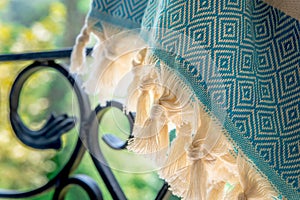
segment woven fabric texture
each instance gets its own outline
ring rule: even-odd
[[[199,99],[217,116],[222,116],[221,121],[236,145],[241,148],[244,152],[281,192],[288,197],[296,199],[300,196],[300,77],[300,22],[275,9],[261,1],[233,0],[172,1],[168,1],[164,4],[154,0],[150,2],[145,14],[144,28],[155,27],[159,25],[160,29],[155,29],[149,34],[155,39],[157,47],[156,56],[168,63],[180,73],[193,88]]]
[[[193,91],[208,113],[218,118],[222,126],[226,131],[226,135],[237,151],[241,150],[282,195],[289,199],[299,199],[300,195],[300,22],[260,0],[162,0],[129,0],[125,1],[113,0],[94,0],[87,20],[96,21],[94,29],[102,30],[101,21],[125,28],[140,28],[140,34],[152,49],[154,56],[172,68]]]

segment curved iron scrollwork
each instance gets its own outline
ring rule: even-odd
[[[76,83],[74,78],[68,74],[67,70],[53,61],[45,62],[39,62],[37,61],[32,64],[19,73],[13,84],[10,95],[10,117],[11,123],[16,135],[24,144],[34,148],[41,149],[50,149],[48,148],[59,149],[61,146],[61,135],[74,128],[75,124],[75,117],[69,117],[65,114],[58,116],[52,114],[43,127],[39,130],[35,131],[31,130],[25,126],[20,117],[18,113],[19,100],[21,91],[26,80],[36,72],[47,67],[55,69],[68,78],[69,81],[74,88],[77,96],[81,101],[85,101],[88,98],[83,99],[84,96],[79,87]],[[81,108],[80,110],[83,114],[86,110],[86,108]]]
[[[91,109],[89,98],[81,88],[80,84],[80,80],[76,79],[65,67],[51,60],[49,61],[36,61],[20,72],[12,86],[10,94],[10,118],[12,127],[18,139],[27,146],[37,149],[52,149],[59,150],[62,144],[61,139],[62,135],[66,133],[75,127],[76,123],[79,123],[79,134],[77,137],[77,142],[69,159],[55,177],[50,180],[44,185],[36,189],[29,191],[22,191],[0,190],[0,198],[9,198],[13,199],[31,197],[42,193],[51,189],[55,189],[53,199],[64,199],[70,185],[77,185],[84,189],[88,195],[90,199],[103,199],[101,191],[96,182],[91,178],[85,175],[76,175],[72,176],[72,172],[77,168],[85,152],[89,152],[94,164],[98,171],[113,199],[125,200],[127,198],[109,166],[101,149],[98,138],[98,133],[99,125],[105,113],[112,107],[123,111],[123,105],[117,102],[107,102],[107,106],[102,106],[98,105],[95,109]],[[42,128],[35,131],[28,128],[22,121],[18,113],[20,94],[23,88],[24,84],[32,75],[40,70],[45,68],[54,69],[66,78],[74,90],[79,106],[80,115],[79,120],[65,114],[56,116],[52,114]],[[111,148],[117,150],[122,150],[126,148],[127,140],[124,141],[110,133],[102,135],[102,140]],[[162,199],[166,196],[169,186],[165,183],[155,199]],[[130,128],[130,133],[132,132],[134,121],[132,113],[124,114],[129,122]],[[130,134],[128,139],[133,137]]]
[[[128,140],[124,141],[112,134],[105,134],[102,138],[105,143],[113,149],[118,150],[120,150],[125,149],[128,143]],[[95,108],[95,112],[97,116],[99,123],[101,123],[101,121],[105,113],[106,112],[112,107],[116,108],[122,111],[123,110],[123,106],[122,104],[118,102],[110,101],[109,103],[108,101],[105,107],[103,107],[99,105]],[[129,122],[130,128],[130,133],[132,133],[134,121],[134,115],[133,117],[132,113],[128,113],[126,116]],[[129,139],[133,136],[130,134],[128,138]]]
[[[77,185],[83,188],[87,193],[90,199],[97,200],[103,200],[101,191],[98,186],[96,182],[88,176],[84,175],[74,175],[76,176],[67,179],[63,182],[60,185],[55,191],[54,196],[53,194],[53,199],[64,199],[65,196],[67,192],[67,186],[73,185]]]
[[[48,61],[40,62],[36,61],[24,69],[17,77],[12,87],[10,95],[10,118],[13,129],[18,139],[26,145],[38,149],[59,149],[61,146],[61,136],[75,126],[75,118],[64,115],[56,116],[52,115],[41,129],[36,131],[33,131],[26,127],[22,121],[18,113],[19,100],[21,91],[26,80],[39,70],[47,68],[54,69],[63,75],[69,82],[74,89],[79,105],[81,122],[88,120],[91,112],[89,101],[87,95],[82,90],[78,83],[72,75],[70,75],[67,69],[53,61]],[[62,186],[68,178],[71,173],[79,164],[86,150],[79,138],[78,137],[77,143],[68,161],[58,174],[44,185],[36,189],[29,191],[20,191],[0,190],[0,198],[24,198],[34,196],[42,193],[52,188],[56,188],[53,199],[56,199],[61,196],[60,192],[65,192]],[[86,178],[84,179],[80,179],[80,184],[88,193],[92,192],[91,195],[102,194],[94,191],[96,190],[88,187],[95,184],[91,180]],[[85,124],[80,122],[80,132],[84,131],[87,128],[81,124]],[[100,199],[103,197],[97,197]]]
[[[61,148],[61,135],[67,132],[72,129],[75,125],[75,118],[65,115],[56,116],[52,114],[43,127],[39,130],[35,131],[31,130],[25,126],[20,117],[18,113],[18,110],[20,93],[26,80],[37,71],[42,68],[42,64],[39,62],[35,62],[29,66],[18,75],[12,87],[10,95],[10,118],[11,124],[14,130],[16,135],[24,144],[37,149],[48,149],[50,148],[57,149]],[[49,65],[57,68],[56,64]]]
[[[95,112],[92,112],[90,117],[89,124],[90,130],[89,128],[89,133],[85,138],[81,138],[83,142],[87,147],[94,163],[94,164],[107,187],[110,192],[113,199],[125,200],[126,197],[111,170],[101,150],[100,145],[98,139],[98,125],[101,121],[104,115],[109,109],[113,107],[123,111],[123,106],[117,102],[107,102],[107,106],[103,107],[99,105],[95,108]],[[114,149],[121,150],[125,148],[127,144],[127,141],[123,141],[117,137],[111,134],[105,134],[102,138],[105,142],[107,144]],[[130,123],[130,132],[132,132],[133,124],[133,116],[128,113],[127,118]]]

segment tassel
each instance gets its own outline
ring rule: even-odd
[[[196,134],[195,135],[192,142],[187,150],[187,157],[189,165],[175,173],[174,172],[173,178],[170,179],[169,182],[171,189],[175,194],[180,196],[184,199],[206,199],[206,191],[208,180],[208,173],[206,169],[207,163],[214,162],[214,158],[210,156],[204,147],[203,143],[207,135],[210,124],[210,118],[205,115],[201,116],[201,123]]]
[[[265,179],[252,167],[251,168],[250,164],[242,157],[240,153],[237,158],[238,169],[240,182],[240,186],[233,190],[233,192],[232,192],[236,197],[236,199],[241,200],[265,200],[272,199],[277,196],[276,192],[273,189],[269,182]],[[230,195],[233,196],[232,194]]]
[[[99,98],[102,102],[110,100],[114,97],[113,95],[117,94],[118,91],[114,91],[119,89],[118,86],[120,86],[120,91],[123,90],[122,85],[118,85],[122,79],[131,69],[131,62],[132,58],[134,55],[133,53],[129,53],[124,55],[123,55],[112,61],[110,63],[106,68],[104,68],[99,77],[101,77],[100,80],[101,80],[98,86],[99,88]],[[109,91],[106,93],[101,91],[107,91],[105,90]]]
[[[132,72],[134,76],[133,80],[129,86],[128,89],[127,93],[126,106],[126,111],[129,112],[136,112],[137,105],[137,101],[140,93],[138,89],[138,87],[141,77],[141,75],[143,68],[142,66],[134,66],[132,70]]]
[[[191,100],[193,95],[194,94],[186,84],[177,76],[175,71],[168,69],[168,67],[164,65],[162,65],[161,68],[161,81],[162,85],[166,88],[171,92],[174,97],[175,95],[177,102],[175,103],[181,106],[181,108],[187,107],[186,106],[191,104]],[[178,108],[179,107],[174,107],[170,107],[171,109]]]
[[[223,161],[218,158],[224,156],[224,159],[228,159],[228,163],[232,161],[228,154],[229,145],[222,133],[220,128],[210,117],[206,115],[204,110],[200,110],[200,126],[193,139],[193,142],[187,150],[187,157],[189,164],[188,166],[174,173],[173,178],[168,179],[172,190],[185,199],[205,199],[209,198],[212,199],[216,197],[224,197],[224,187],[226,180],[232,176],[234,177],[232,181],[237,179],[235,175],[227,169]],[[186,174],[189,177],[181,177]],[[209,186],[212,188],[208,193]],[[215,169],[217,170],[217,174],[215,174]]]
[[[180,170],[174,174],[173,178],[168,181],[169,185],[170,185],[170,189],[175,196],[182,197],[182,198],[187,196],[187,188],[190,183],[191,174],[190,165]]]
[[[236,163],[232,164],[229,164],[227,163],[223,160],[219,158],[217,158],[215,164],[211,167],[207,169],[213,173],[210,173],[210,181],[211,183],[218,182],[226,182],[232,184],[237,183],[238,181],[238,175],[236,171],[233,170],[237,170],[237,168]]]
[[[135,121],[135,126],[142,126],[145,122],[149,116],[151,100],[150,97],[150,92],[146,90],[143,90],[140,94],[140,95],[137,102],[137,106],[136,110],[137,110]]]
[[[147,49],[145,48],[138,52],[133,61],[132,62],[132,66],[133,79],[129,87],[128,87],[126,103],[126,107],[127,112],[131,111],[132,112],[136,112],[137,102],[137,101],[139,94],[139,89],[138,91],[139,84],[143,75],[144,69],[145,59],[147,51]]]
[[[93,61],[91,64],[91,68],[92,70],[91,74],[83,86],[86,89],[84,90],[90,94],[96,94],[100,92],[100,88],[101,82],[104,82],[101,79],[105,77],[103,74],[104,74],[105,70],[109,65],[111,62],[111,60],[107,59],[105,56],[105,46],[102,44],[104,43],[99,43],[94,47],[92,55]],[[109,87],[108,90],[110,89]]]
[[[160,86],[156,67],[148,67],[144,72],[148,71],[142,78],[139,88],[140,88],[140,95],[137,104],[137,109],[135,125],[133,130],[133,134],[134,138],[130,139],[127,148],[137,153],[149,154],[156,162],[160,167],[165,159],[167,151],[169,144],[168,125],[168,121],[165,108],[159,104],[157,104],[161,95],[163,91]],[[151,112],[149,117],[149,108],[151,108]]]
[[[169,152],[166,162],[164,164],[162,169],[158,172],[161,178],[165,179],[167,182],[172,179],[175,173],[181,169],[182,169],[188,166],[187,154],[184,150],[186,147],[191,141],[191,126],[189,123],[185,123],[180,126],[176,126],[176,137],[172,143]]]
[[[203,160],[200,159],[196,161],[191,165],[189,170],[192,171],[189,173],[193,176],[190,177],[190,181],[188,190],[185,197],[183,198],[188,200],[191,199],[200,199],[205,200],[206,198],[207,180],[208,174],[206,168],[205,170],[205,165]]]
[[[189,170],[191,171],[192,177],[188,178],[190,179],[190,183],[188,188],[186,197],[183,198],[185,199],[197,199],[197,198],[205,200],[207,192],[206,191],[208,184],[208,172],[206,168],[206,165],[211,163],[215,161],[214,157],[211,156],[202,144],[203,140],[202,138],[196,137],[193,141],[192,145],[189,147],[188,152],[188,157],[189,159],[192,163]]]
[[[94,50],[92,55],[93,61],[91,65],[92,71],[91,75],[88,79],[84,84],[85,89],[88,93],[95,94],[99,93],[99,99],[102,104],[107,101],[112,99],[116,88],[124,76],[131,70],[132,66],[132,61],[136,53],[137,52],[132,51],[126,52],[124,48],[120,48],[114,44],[117,43],[121,43],[120,38],[116,37],[117,38],[108,39],[103,42],[98,44]]]
[[[91,26],[90,28],[89,25],[86,24],[81,30],[80,34],[78,35],[76,39],[76,43],[73,49],[71,56],[71,63],[70,72],[75,73],[82,73],[84,72],[84,68],[86,57],[86,55],[85,48],[90,39]]]
[[[150,118],[146,120],[143,126],[135,125],[133,132],[134,139],[133,137],[129,142],[128,149],[138,153],[147,154],[153,154],[155,157],[155,153],[159,153],[162,150],[166,150],[168,147],[169,141],[168,126],[164,108],[158,104],[152,105]]]
[[[156,143],[152,146],[147,149],[153,148],[158,150],[152,156],[155,163],[160,169],[167,157],[166,157],[169,146],[169,128],[167,122],[166,122],[162,128],[159,133],[155,138],[156,142]],[[153,147],[154,145],[154,148]]]
[[[115,90],[122,79],[132,68],[132,62],[138,50],[146,48],[144,41],[139,37],[137,32],[133,30],[128,31],[127,29],[112,25],[101,20],[101,32],[92,28],[95,22],[89,22],[87,21],[85,26],[82,29],[80,34],[77,38],[71,57],[71,66],[70,71],[78,73],[83,73],[86,58],[85,53],[85,48],[88,42],[89,42],[90,34],[93,33],[97,40],[97,44],[93,50],[93,61],[91,65],[92,71],[83,86],[86,92],[91,94],[95,94],[99,93],[99,99],[101,104],[105,104],[107,100],[111,100],[116,91]]]
[[[207,181],[208,177],[208,173],[205,167],[205,161],[201,159],[194,161],[193,165],[191,165],[190,169],[191,173],[190,182],[187,194],[185,198],[183,199],[200,199],[205,200],[206,198]]]
[[[174,194],[179,196],[186,200],[195,199],[205,200],[207,195],[208,177],[208,172],[206,168],[206,162],[211,162],[210,158],[207,161],[205,157],[201,158],[192,158],[192,156],[189,152],[188,159],[190,160],[191,164],[185,168],[182,169],[174,175],[174,178],[169,181],[171,188],[171,189],[174,193]],[[189,151],[193,151],[193,153],[199,154],[199,150],[195,150],[198,148],[195,146],[190,146]],[[198,151],[198,153],[195,152]]]
[[[207,198],[209,200],[219,200],[224,199],[224,192],[225,184],[227,183],[223,182],[219,182],[219,183],[214,184],[208,193]],[[213,173],[215,172],[210,172]]]
[[[141,126],[139,128],[135,128],[133,135],[137,138],[133,138],[129,144],[128,148],[136,152],[141,153],[148,154],[146,153],[163,152],[155,155],[159,157],[158,161],[161,167],[165,162],[161,162],[166,159],[166,151],[169,145],[169,140],[167,139],[163,141],[159,137],[168,138],[167,123],[171,121],[176,124],[183,124],[182,116],[193,113],[191,107],[189,107],[189,112],[186,112],[187,108],[182,107],[181,103],[172,92],[172,88],[168,88],[160,86],[161,78],[162,76],[158,77],[157,70],[151,69],[149,73],[143,78],[141,85],[141,90],[142,92],[137,104],[137,111],[135,127]],[[149,104],[151,104],[152,99],[153,104],[161,108],[163,112],[162,116],[156,119],[157,118],[150,117],[150,119],[146,119],[148,112]],[[152,126],[157,126],[158,123],[157,120],[165,124],[165,131],[158,131]],[[174,76],[168,75],[168,80],[172,79],[174,83],[173,87],[175,86],[179,86]],[[155,107],[152,107],[153,116],[156,115]],[[150,96],[151,92],[152,98],[149,102]],[[181,91],[183,93],[187,91]],[[177,95],[180,97],[183,95]],[[162,75],[163,73],[159,73]]]
[[[149,117],[149,114],[151,106],[151,102],[153,102],[153,98],[151,98],[151,92],[152,94],[154,90],[155,91],[157,84],[157,76],[156,71],[154,67],[151,67],[149,73],[144,76],[140,82],[139,88],[140,94],[138,99],[137,102],[135,125],[139,126],[143,126],[145,122]]]

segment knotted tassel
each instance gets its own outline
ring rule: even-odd
[[[132,68],[131,72],[133,73],[133,79],[131,83],[128,88],[127,92],[126,107],[127,112],[136,112],[137,102],[139,94],[139,90],[138,90],[141,79],[144,75],[145,69],[145,59],[147,51],[147,49],[145,48],[138,52],[132,62]]]
[[[149,67],[150,71],[142,78],[140,86],[140,96],[137,103],[137,109],[135,125],[133,130],[133,134],[134,138],[130,139],[128,145],[128,149],[133,151],[137,153],[141,153],[155,161],[156,164],[160,167],[164,163],[169,144],[168,123],[168,119],[166,114],[166,110],[163,106],[159,104],[159,100],[165,91],[160,85],[157,70],[155,67]],[[151,107],[150,118],[148,108]]]
[[[164,164],[162,169],[158,172],[161,178],[165,179],[167,182],[171,180],[176,172],[188,166],[189,165],[186,153],[187,152],[183,150],[187,147],[187,145],[191,143],[192,136],[191,133],[192,129],[190,123],[185,123],[176,127],[176,137],[172,143],[168,155],[166,162]]]
[[[83,86],[85,89],[85,91],[91,94],[96,94],[100,92],[100,88],[99,87],[105,77],[104,73],[106,68],[110,65],[111,62],[112,61],[106,58],[106,53],[104,52],[108,51],[104,48],[106,48],[104,44],[99,42],[94,48],[92,53],[93,61],[91,64],[92,73],[91,74],[83,85]],[[108,88],[108,90],[110,89],[112,88]],[[103,92],[102,89],[101,92]]]
[[[176,72],[171,70],[167,67],[161,63],[160,72],[160,82],[164,88],[164,92],[159,100],[159,104],[163,105],[166,109],[169,121],[176,125],[182,124],[186,122],[193,124],[193,130],[195,133],[198,126],[197,119],[199,115],[198,108],[197,110],[198,105],[193,102],[193,92],[188,89],[187,85],[177,76]]]
[[[231,197],[234,197],[239,200],[270,200],[277,196],[276,192],[273,189],[269,182],[264,178],[247,162],[245,157],[242,157],[240,153],[237,158],[237,162],[240,182],[240,184],[236,186],[237,188],[232,191]]]
[[[237,174],[232,171],[228,169],[228,167],[224,161],[218,158],[217,157],[215,163],[212,164],[214,165],[207,165],[207,170],[209,171],[209,175],[208,182],[210,186],[210,190],[207,190],[208,199],[214,200],[217,199],[225,199],[222,197],[224,197],[226,193],[225,186],[226,183],[231,184],[237,183],[238,182],[238,178]],[[231,199],[229,198],[224,198],[227,199]]]
[[[136,115],[135,122],[135,126],[144,126],[145,121],[149,118],[149,114],[151,106],[151,104],[153,101],[153,97],[151,97],[151,93],[155,91],[158,84],[157,83],[157,74],[155,68],[151,67],[149,73],[144,76],[140,82],[139,88],[140,94],[137,101]]]
[[[91,63],[92,72],[90,76],[84,85],[85,89],[88,93],[97,94],[98,92],[101,105],[107,102],[105,101],[111,100],[117,92],[116,88],[124,76],[131,70],[134,57],[137,53],[135,47],[143,46],[136,35],[126,35],[123,37],[117,35],[115,36],[105,36],[107,37],[103,42],[98,44],[94,49],[92,54],[93,60],[92,65]],[[107,27],[103,26],[107,35],[109,31],[114,33],[118,31],[122,32],[122,30],[109,28],[108,24]],[[129,43],[129,41],[133,41],[134,45],[129,47],[123,46]],[[124,91],[124,88],[120,89]],[[121,85],[118,86],[123,87]]]
[[[143,69],[143,67],[141,66],[134,66],[132,70],[133,76],[133,80],[128,88],[128,93],[126,101],[126,108],[128,112],[136,112],[137,105],[137,101],[140,93],[138,89],[139,81],[140,83],[141,76]]]
[[[143,125],[148,117],[149,117],[149,115],[151,103],[150,91],[145,88],[144,88],[140,90],[143,90],[141,91],[137,101],[137,106],[136,110],[137,110],[136,114],[135,123],[135,127],[138,126],[143,126]]]
[[[226,195],[226,191],[225,184],[227,183],[231,185],[237,183],[239,179],[238,178],[237,171],[236,160],[234,156],[230,154],[230,148],[228,148],[229,145],[224,136],[220,132],[220,136],[218,133],[209,131],[209,135],[219,135],[216,142],[211,150],[211,154],[216,158],[215,162],[212,162],[207,165],[207,171],[209,172],[208,183],[210,185],[210,189],[207,190],[208,199],[214,200],[215,199],[224,199],[225,193]]]
[[[76,40],[76,43],[72,52],[71,59],[71,65],[70,72],[83,73],[86,58],[85,48],[90,38],[92,32],[98,41],[94,48],[92,56],[93,57],[93,61],[91,65],[92,71],[86,82],[82,85],[87,93],[95,94],[99,93],[99,99],[101,104],[105,104],[107,100],[111,100],[117,92],[116,88],[122,79],[132,68],[132,62],[138,50],[145,48],[145,42],[138,36],[138,32],[133,30],[131,31],[121,27],[112,25],[103,21],[94,22],[87,20],[79,35]],[[97,30],[93,28],[95,23],[101,24],[101,31]],[[124,91],[124,88],[120,89]]]
[[[181,197],[186,200],[193,199],[206,199],[206,193],[207,185],[208,173],[206,169],[205,162],[210,162],[210,160],[203,157],[204,158],[191,158],[191,154],[187,157],[190,158],[190,165],[176,172],[173,177],[169,180],[170,188],[173,193],[174,194]],[[190,151],[192,147],[191,146]]]
[[[205,147],[206,145],[203,144],[203,139],[198,138],[198,139],[194,141],[188,150],[188,156],[192,163],[190,171],[191,170],[192,177],[190,179],[190,184],[188,190],[187,195],[184,199],[201,199],[205,200],[207,196],[208,180],[208,176],[207,165],[210,165],[216,161],[215,157],[211,155]]]
[[[128,149],[138,153],[147,154],[151,154],[158,160],[157,158],[162,156],[160,153],[164,152],[165,154],[168,147],[169,139],[167,119],[166,117],[164,108],[160,105],[154,104],[151,109],[150,117],[145,122],[143,126],[136,125],[133,130],[133,134],[134,138],[129,141]]]
[[[70,72],[75,73],[82,73],[84,72],[84,68],[86,57],[86,53],[85,48],[90,39],[91,27],[86,23],[81,30],[80,34],[77,36],[75,46],[74,44],[73,50],[71,56],[71,63]]]
[[[179,195],[185,199],[203,199],[219,197],[223,197],[225,193],[224,190],[224,183],[233,176],[237,179],[235,174],[228,170],[226,164],[220,157],[224,157],[223,160],[228,159],[228,162],[232,162],[233,158],[228,155],[231,148],[225,137],[222,134],[220,126],[213,121],[211,117],[207,116],[203,110],[201,110],[200,123],[201,123],[199,128],[193,139],[193,142],[187,150],[187,158],[190,162],[188,166],[174,173],[175,175],[169,179],[169,183],[174,194]],[[217,176],[215,173],[214,169],[218,169]],[[212,190],[207,190],[209,186]]]
[[[102,102],[110,100],[116,95],[123,90],[122,85],[119,85],[122,79],[131,69],[132,58],[134,55],[133,51],[132,53],[128,53],[118,57],[117,58],[117,54],[113,61],[112,59],[106,68],[102,68],[102,72],[100,72],[100,76],[98,77],[101,77],[100,82],[98,85],[99,89],[99,96],[100,102]],[[107,92],[102,92],[102,91],[106,91]],[[105,65],[102,66],[105,67]]]
[[[206,193],[208,178],[208,173],[206,169],[206,164],[210,162],[214,162],[215,158],[211,156],[205,147],[204,142],[207,135],[210,124],[210,118],[204,114],[204,111],[202,111],[203,116],[200,116],[201,120],[201,123],[194,137],[192,142],[187,150],[186,149],[187,153],[186,153],[189,164],[188,166],[176,172],[173,177],[169,181],[170,187],[174,194],[183,197],[183,199],[206,199]]]

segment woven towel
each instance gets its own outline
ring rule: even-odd
[[[99,99],[101,103],[112,97],[111,93],[117,86],[119,81],[129,73],[133,74],[133,81],[128,90],[127,109],[135,112],[137,117],[133,132],[134,138],[129,141],[128,149],[138,153],[149,154],[156,162],[159,168],[158,172],[161,177],[167,180],[173,193],[185,199],[271,199],[279,198],[299,199],[300,195],[300,29],[299,16],[292,6],[279,6],[282,11],[269,5],[262,1],[238,0],[147,0],[137,1],[131,0],[117,1],[93,0],[86,24],[78,38],[72,56],[72,71],[77,72],[82,71],[84,62],[83,50],[92,32],[100,40],[94,50],[94,60],[89,80],[85,84],[87,91],[99,93]],[[176,137],[171,143],[168,134],[173,126],[176,130]]]

